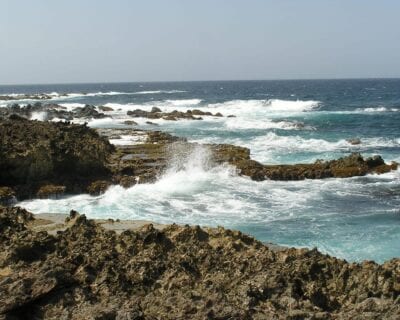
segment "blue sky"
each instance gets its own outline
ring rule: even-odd
[[[400,1],[394,0],[371,1],[367,0],[277,0],[273,1],[265,0],[153,0],[139,1],[117,0],[109,1],[95,0],[35,0],[1,0],[0,5],[0,84],[129,81],[152,81],[264,79],[400,77]]]

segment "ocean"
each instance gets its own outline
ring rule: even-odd
[[[310,163],[318,159],[333,159],[359,151],[363,156],[382,155],[386,162],[400,161],[400,79],[366,79],[360,80],[228,81],[196,82],[80,84],[0,86],[0,95],[46,93],[51,95],[51,101],[71,109],[88,104],[112,107],[111,118],[88,120],[88,125],[94,128],[124,128],[128,110],[140,109],[149,110],[155,106],[164,111],[195,109],[222,113],[224,117],[210,117],[200,121],[181,120],[177,121],[151,120],[154,124],[145,123],[148,119],[134,119],[141,129],[166,131],[199,143],[227,143],[249,147],[252,158],[266,164]],[[141,219],[162,223],[196,224],[234,228],[255,236],[259,240],[287,246],[317,248],[321,251],[350,261],[373,260],[381,262],[400,255],[400,174],[398,170],[386,174],[340,179],[309,180],[288,182],[280,181],[256,182],[240,176],[229,166],[209,167],[210,158],[206,148],[197,148],[182,167],[171,163],[170,167],[156,183],[136,185],[128,190],[114,185],[106,193],[96,197],[85,195],[67,196],[59,200],[41,199],[24,201],[17,204],[37,213],[68,213],[72,208],[92,218]],[[0,107],[14,102],[0,101]],[[36,101],[22,100],[16,102],[24,104]],[[350,139],[360,139],[356,144],[351,144]],[[34,117],[40,120],[43,115],[39,114]]]

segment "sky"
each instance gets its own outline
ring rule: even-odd
[[[400,77],[400,1],[396,0],[155,0],[136,1],[132,0],[0,0],[0,84],[155,81],[292,79]]]

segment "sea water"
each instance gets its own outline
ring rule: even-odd
[[[62,105],[70,110],[88,104],[109,106],[115,110],[107,113],[113,118],[89,120],[89,126],[96,128],[124,128],[128,110],[141,109],[150,111],[154,105],[164,111],[196,109],[222,113],[224,117],[206,117],[201,121],[152,119],[153,125],[146,123],[147,119],[134,119],[142,129],[162,130],[198,143],[228,143],[249,147],[253,159],[267,164],[290,163],[309,163],[319,159],[334,159],[358,151],[364,156],[381,154],[387,162],[400,161],[400,79],[370,79],[365,80],[249,81],[140,83],[53,85],[29,86],[0,86],[0,94],[41,93],[51,94],[51,101]],[[298,247],[316,247],[321,251],[352,261],[369,259],[381,262],[400,255],[400,174],[397,170],[386,174],[340,179],[309,180],[288,182],[280,181],[257,182],[238,176],[235,168],[225,165],[216,167],[211,164],[208,148],[200,147],[184,158],[173,157],[168,169],[156,183],[139,185],[126,189],[115,185],[101,196],[77,195],[55,200],[32,200],[18,203],[35,213],[48,212],[66,213],[74,209],[92,218],[144,219],[162,223],[185,223],[215,226],[219,225],[244,231],[263,241]],[[37,120],[45,119],[44,113],[32,115]],[[360,144],[352,145],[348,139],[360,139]],[[35,101],[23,100],[17,102],[24,104]],[[0,102],[3,106],[11,102]]]

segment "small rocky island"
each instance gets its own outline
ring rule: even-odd
[[[86,126],[64,122],[48,122],[27,120],[20,112],[3,115],[0,123],[0,319],[276,319],[396,319],[400,317],[400,259],[393,259],[380,265],[370,261],[351,263],[309,249],[280,248],[266,245],[240,232],[217,228],[201,228],[197,226],[157,226],[147,223],[136,224],[128,221],[93,221],[74,211],[67,217],[36,216],[20,207],[13,207],[16,199],[57,197],[67,194],[89,193],[95,195],[102,193],[112,184],[119,184],[128,189],[138,183],[151,183],[161,176],[177,153],[187,154],[200,147],[210,153],[210,166],[225,164],[233,166],[239,174],[257,181],[268,179],[283,180],[320,179],[334,177],[341,178],[384,173],[397,168],[397,163],[388,164],[379,156],[365,159],[359,154],[353,154],[336,160],[316,162],[312,164],[280,165],[263,164],[251,159],[249,148],[225,144],[200,145],[163,132],[134,129],[92,129]],[[127,134],[138,142],[133,145],[111,144]],[[192,113],[174,116],[175,118],[198,117]],[[86,107],[82,114],[93,113],[93,109]]]

